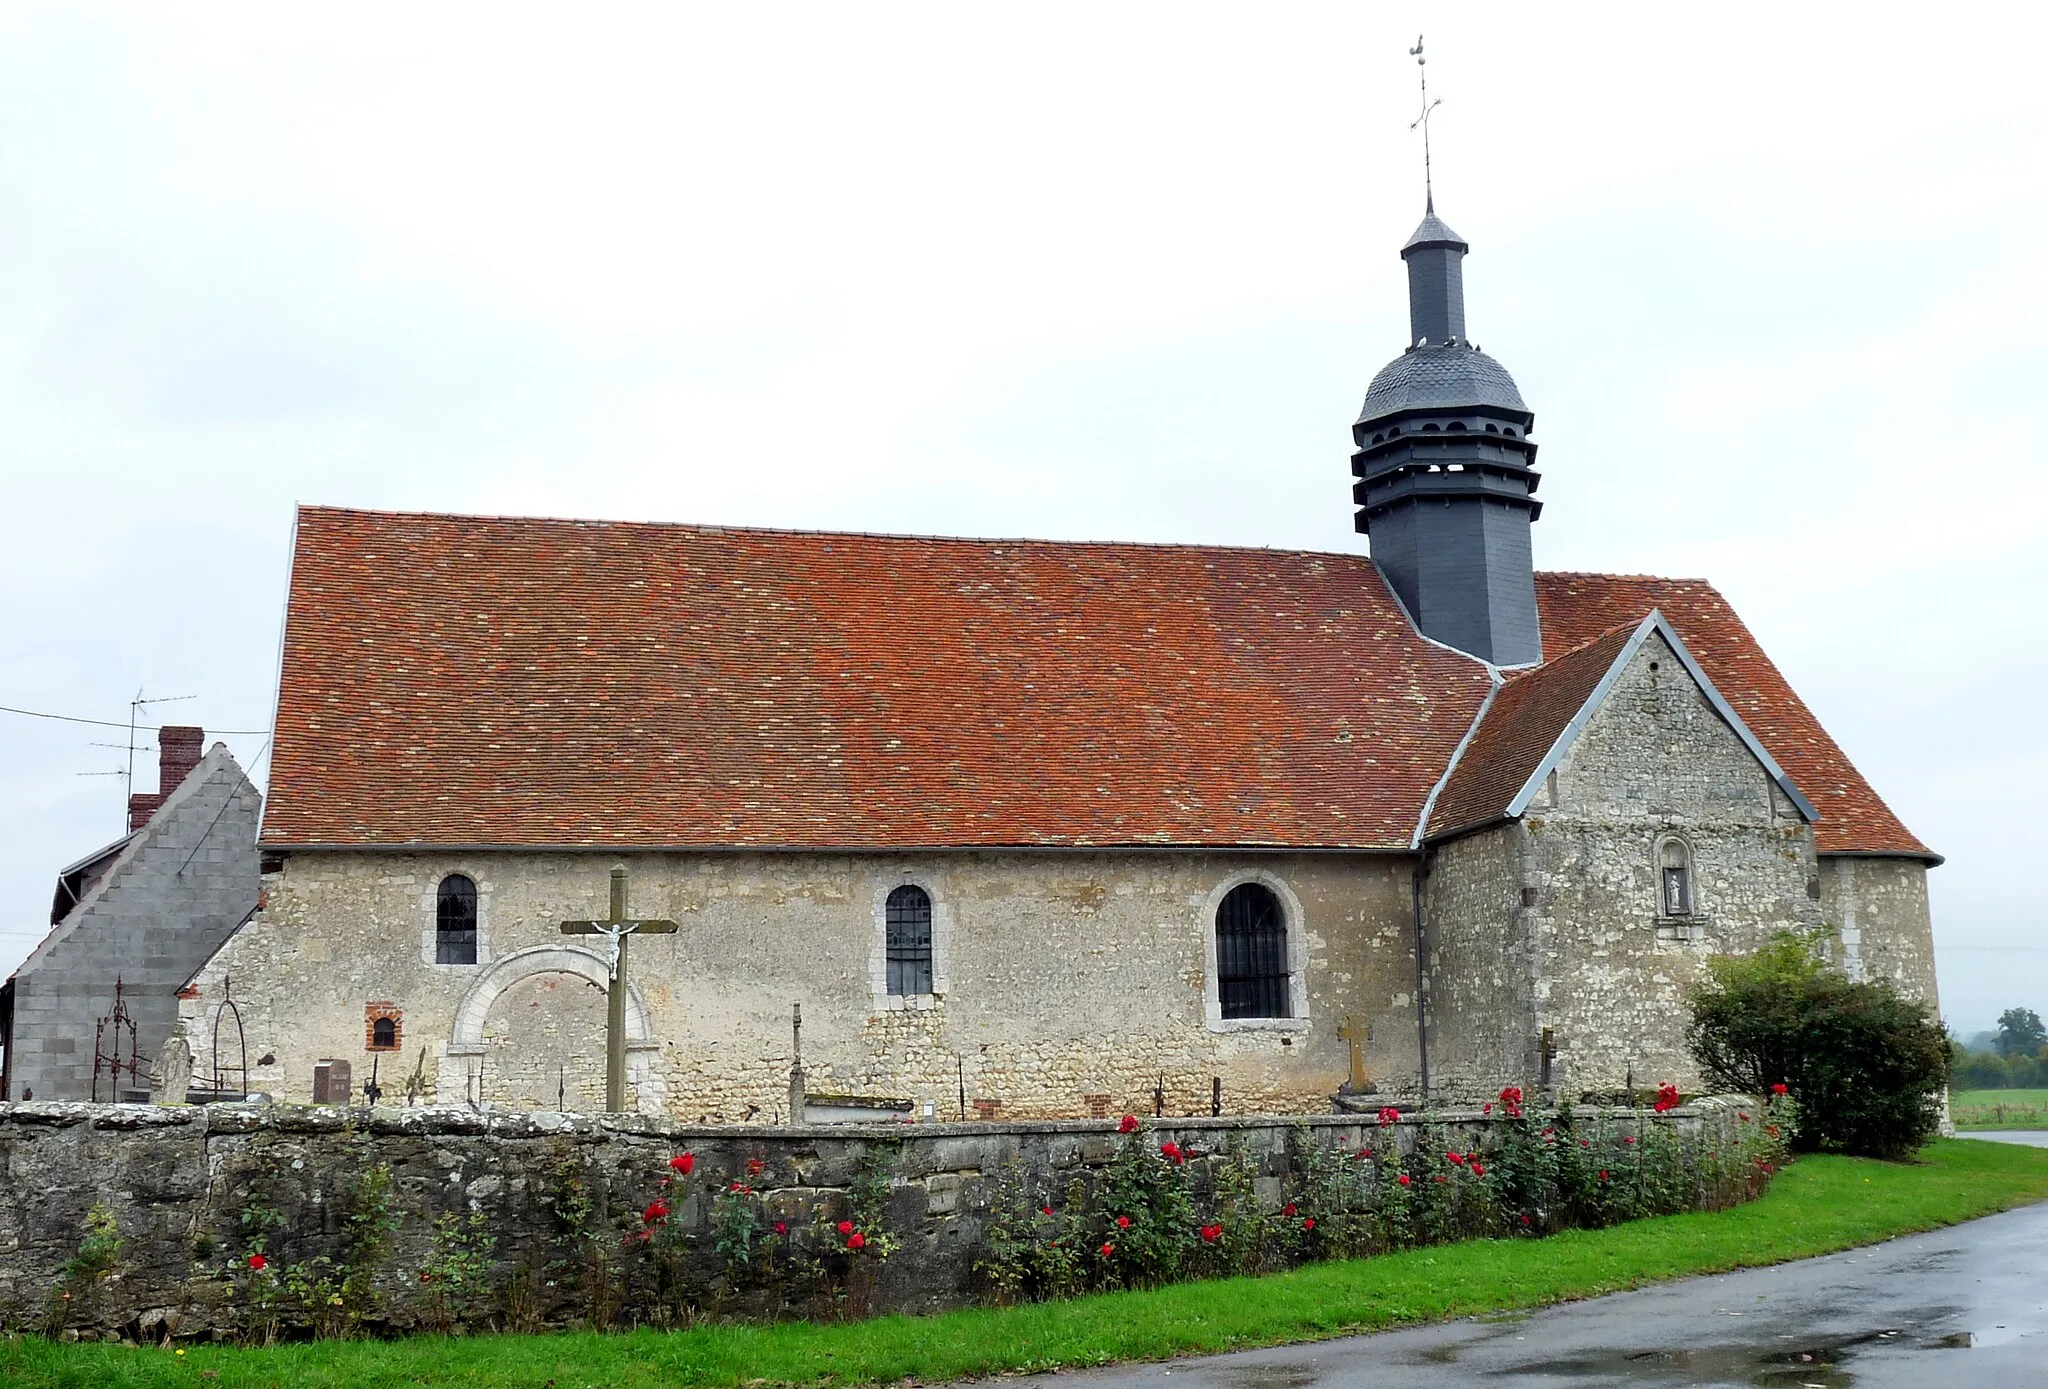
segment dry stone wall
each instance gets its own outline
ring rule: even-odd
[[[863,1169],[875,1175],[879,1218],[872,1231],[897,1245],[839,1312],[930,1312],[985,1296],[975,1265],[1005,1173],[1022,1172],[1031,1190],[1065,1206],[1077,1184],[1091,1203],[1121,1145],[1115,1121],[786,1128],[670,1126],[648,1118],[390,1109],[105,1106],[39,1103],[0,1105],[0,1326],[148,1338],[259,1334],[266,1290],[316,1267],[336,1283],[355,1277],[345,1294],[356,1331],[405,1330],[437,1322],[435,1271],[449,1267],[451,1228],[479,1259],[466,1312],[477,1324],[564,1325],[593,1317],[594,1259],[632,1305],[613,1302],[601,1323],[645,1317],[655,1302],[729,1315],[807,1315],[819,1310],[794,1259],[769,1260],[761,1281],[733,1284],[713,1250],[713,1194],[740,1179],[758,1190],[768,1218],[800,1231],[843,1218]],[[1198,1188],[1233,1146],[1253,1164],[1255,1197],[1271,1209],[1290,1197],[1317,1153],[1351,1154],[1365,1144],[1413,1149],[1424,1127],[1412,1118],[1384,1128],[1371,1116],[1330,1116],[1147,1121],[1142,1142],[1178,1143]],[[695,1165],[672,1219],[694,1249],[674,1286],[644,1286],[653,1275],[632,1239],[673,1155],[688,1151]],[[1757,1129],[1738,1120],[1738,1102],[1707,1100],[1670,1116],[1683,1143],[1730,1152]],[[104,1278],[89,1286],[64,1280],[96,1204],[111,1218],[121,1244]],[[1436,1115],[1438,1142],[1484,1148],[1492,1119],[1470,1111]],[[351,1242],[369,1227],[385,1236],[377,1256],[348,1268]],[[253,1278],[247,1262],[260,1237],[268,1267]],[[1642,1113],[1613,1116],[1640,1129]]]

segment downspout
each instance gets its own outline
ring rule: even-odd
[[[1426,978],[1424,884],[1428,875],[1431,850],[1425,847],[1417,853],[1411,875],[1416,971],[1416,1007],[1421,1105],[1426,1110],[1429,1104],[1430,1089],[1427,1007],[1425,990]]]

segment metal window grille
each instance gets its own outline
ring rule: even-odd
[[[437,894],[436,962],[446,964],[475,964],[477,960],[477,893],[474,881],[458,873],[443,880]]]
[[[1244,883],[1230,890],[1219,906],[1216,923],[1219,996],[1223,1018],[1282,1018],[1291,1016],[1286,924],[1280,902],[1271,890],[1257,883]]]
[[[933,945],[931,900],[924,889],[906,884],[891,891],[885,904],[887,981],[888,992],[898,997],[933,993]]]

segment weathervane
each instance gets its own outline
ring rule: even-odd
[[[1440,102],[1440,98],[1434,101],[1429,98],[1427,90],[1426,61],[1422,37],[1419,33],[1417,43],[1409,52],[1417,61],[1421,87],[1422,108],[1419,116],[1410,124],[1411,131],[1420,128],[1423,134],[1425,158],[1425,177],[1426,211],[1433,214],[1433,194],[1429,139],[1429,118],[1431,113]]]

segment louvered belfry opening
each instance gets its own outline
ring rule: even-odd
[[[893,996],[927,995],[933,993],[933,944],[931,899],[925,889],[906,884],[891,891],[886,901],[886,948],[888,993]]]
[[[1286,923],[1279,899],[1269,888],[1257,883],[1243,883],[1228,892],[1219,906],[1216,925],[1219,994],[1223,1018],[1281,1018],[1291,1016]]]
[[[455,874],[443,879],[437,894],[436,927],[436,962],[446,964],[475,964],[477,960],[477,891],[475,883],[465,875]]]

